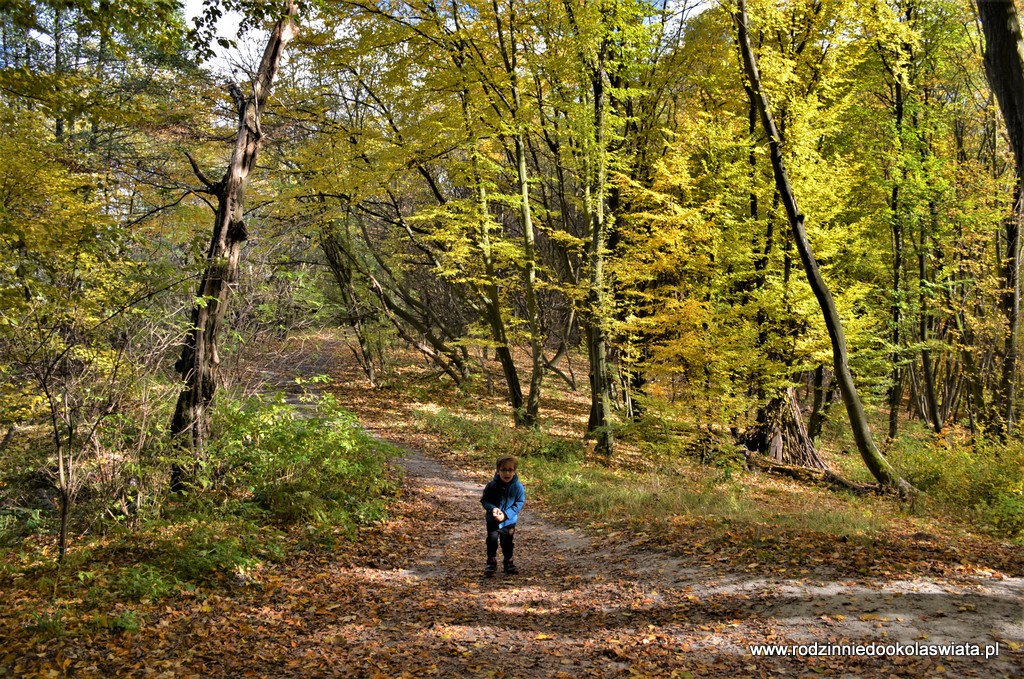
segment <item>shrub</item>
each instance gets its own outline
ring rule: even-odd
[[[142,619],[135,611],[128,610],[120,613],[109,621],[109,629],[116,631],[130,633],[138,632],[141,627]]]
[[[940,438],[928,440],[905,437],[894,444],[890,457],[909,481],[954,513],[968,512],[983,530],[1002,537],[1024,537],[1024,443],[1017,441],[1003,444],[981,439],[971,440],[965,431],[950,429]]]
[[[397,486],[387,462],[394,452],[391,447],[374,439],[361,428],[355,416],[339,407],[335,399],[328,395],[312,400],[309,414],[289,404],[280,395],[270,400],[254,399],[226,403],[221,412],[221,429],[212,447],[217,457],[215,480],[230,494],[241,495],[269,513],[273,519],[288,522],[308,521],[337,524],[344,528],[353,528],[360,523],[381,518],[384,514],[381,498],[392,494]]]
[[[156,601],[164,598],[176,590],[179,584],[176,578],[157,567],[149,564],[143,564],[136,566],[130,567],[120,572],[115,582],[115,589],[125,599],[133,601]]]

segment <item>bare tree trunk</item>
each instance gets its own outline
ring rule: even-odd
[[[903,400],[903,375],[900,352],[903,298],[903,292],[901,288],[904,264],[903,259],[904,249],[903,216],[900,209],[900,182],[897,178],[892,185],[890,205],[893,246],[892,331],[892,344],[893,348],[891,382],[888,397],[889,407],[888,436],[891,440],[897,435],[899,410]],[[897,140],[902,143],[904,104],[903,89],[899,74],[893,72],[895,104],[895,123]]]
[[[597,165],[593,180],[595,194],[588,196],[590,238],[588,246],[589,272],[588,310],[586,318],[586,331],[590,368],[591,404],[587,433],[596,437],[596,452],[609,457],[613,451],[613,436],[611,430],[611,382],[608,364],[608,344],[603,320],[605,299],[604,255],[607,225],[605,211],[606,156],[605,151],[604,109],[605,105],[603,55],[601,55],[592,74],[595,124],[595,151],[597,155]]]
[[[201,451],[205,443],[208,425],[208,410],[215,392],[219,359],[217,345],[232,286],[236,279],[242,244],[248,236],[243,219],[245,194],[262,140],[260,116],[268,98],[285,47],[297,30],[294,20],[297,13],[296,0],[286,0],[283,14],[272,31],[250,91],[246,93],[233,84],[230,90],[237,106],[239,120],[238,133],[228,168],[223,178],[217,183],[209,182],[193,161],[193,167],[198,177],[219,200],[212,237],[206,260],[206,268],[199,287],[196,304],[191,313],[191,328],[182,347],[181,355],[175,366],[183,381],[171,426],[171,436],[194,452]],[[182,470],[176,468],[171,484],[180,490]]]
[[[804,228],[804,215],[800,213],[783,161],[779,134],[766,96],[762,89],[756,58],[750,43],[745,0],[738,0],[738,8],[734,15],[746,73],[752,89],[757,95],[761,121],[769,140],[772,165],[778,191],[785,207],[807,278],[822,311],[832,345],[834,368],[857,445],[865,464],[880,484],[907,492],[912,489],[898,474],[881,454],[874,443],[863,406],[858,395],[849,366],[844,332],[832,296],[819,271]]]
[[[978,13],[985,36],[985,66],[990,85],[1000,106],[1014,155],[1017,182],[1013,193],[1012,212],[1005,221],[1006,250],[1003,268],[1004,287],[1002,305],[1009,327],[1004,341],[1002,375],[994,397],[993,407],[996,411],[996,427],[999,434],[1008,435],[1013,432],[1015,417],[1014,407],[1020,303],[1019,265],[1020,261],[1020,226],[1022,211],[1022,187],[1024,183],[1024,40],[1014,0],[977,0]]]

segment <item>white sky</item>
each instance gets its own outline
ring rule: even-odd
[[[248,54],[252,50],[247,48],[247,44],[250,40],[251,36],[239,41],[239,49],[227,50],[216,44],[211,46],[217,56],[206,65],[213,71],[227,75],[241,58],[244,64],[244,54]],[[217,36],[236,40],[241,17],[237,13],[231,12],[220,18],[217,28]],[[193,18],[199,15],[203,9],[203,0],[183,0],[187,28],[193,26]]]

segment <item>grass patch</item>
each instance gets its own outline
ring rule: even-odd
[[[145,611],[177,597],[191,598],[240,586],[262,586],[263,576],[277,564],[286,563],[303,551],[334,549],[356,538],[360,527],[386,518],[389,505],[401,483],[390,462],[395,450],[365,434],[354,415],[342,409],[331,396],[312,398],[299,407],[275,397],[238,401],[222,398],[216,412],[206,455],[194,469],[189,491],[180,497],[168,496],[160,500],[161,513],[125,521],[117,516],[94,522],[89,533],[73,539],[63,564],[56,564],[52,517],[43,516],[44,526],[0,549],[0,586],[26,605],[24,628],[40,639],[80,632],[83,626],[131,634],[142,626]]]
[[[475,460],[492,462],[502,456],[514,456],[525,461],[544,460],[574,463],[582,459],[585,448],[582,441],[570,439],[546,433],[538,429],[510,427],[496,420],[476,419],[456,414],[445,408],[435,413],[417,412],[418,416],[428,430],[440,436],[447,444],[459,448]]]
[[[706,524],[746,526],[759,531],[770,525],[786,531],[852,536],[871,534],[884,528],[886,523],[873,498],[837,497],[772,479],[758,479],[737,471],[736,464],[701,465],[674,448],[671,454],[662,450],[645,468],[609,465],[597,460],[587,460],[582,442],[569,440],[534,430],[512,428],[493,421],[468,417],[443,409],[436,413],[419,413],[423,428],[440,437],[448,450],[485,470],[501,455],[516,455],[521,459],[520,474],[531,498],[564,515],[576,517],[592,525],[627,527],[648,532],[674,531],[681,522],[695,520]]]
[[[679,482],[660,472],[641,472],[603,467],[542,462],[529,467],[531,474],[549,502],[565,511],[582,510],[594,521],[608,523],[627,518],[630,522],[638,523],[648,519],[663,519],[678,515],[695,515],[737,518],[755,513],[755,507],[739,493],[735,485],[714,483],[710,476],[699,480],[697,489]]]

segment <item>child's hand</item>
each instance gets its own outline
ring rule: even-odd
[[[492,512],[495,519],[500,522],[505,520],[505,515],[502,510],[498,508],[494,508]]]

